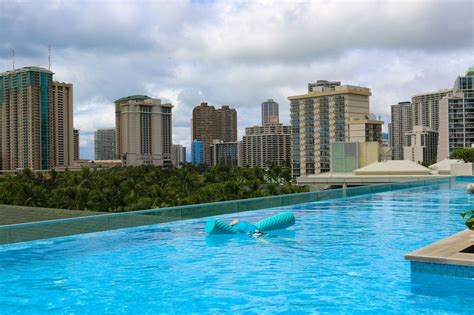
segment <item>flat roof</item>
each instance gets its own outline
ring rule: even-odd
[[[426,175],[430,175],[430,170],[427,168],[417,163],[407,160],[391,160],[387,161],[383,161],[374,163],[358,169],[354,171],[355,176],[366,175]]]
[[[123,97],[115,101],[116,102],[121,102],[131,100],[141,100],[150,99],[150,97],[146,95],[133,95],[129,96]]]
[[[371,88],[356,86],[348,85],[344,85],[342,86],[337,86],[336,85],[335,90],[330,90],[322,92],[318,91],[311,92],[304,94],[300,95],[290,96],[287,98],[290,100],[302,99],[306,98],[315,97],[328,96],[342,94],[354,94],[366,96],[370,96],[372,95],[370,89]]]
[[[26,66],[26,67],[11,69],[13,70],[8,70],[0,74],[1,75],[10,75],[10,74],[26,72],[30,71],[39,72],[43,72],[51,74],[55,74],[53,72],[48,69],[40,67],[32,66]]]

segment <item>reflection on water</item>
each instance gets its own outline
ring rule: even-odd
[[[411,291],[413,294],[430,296],[441,297],[445,297],[449,296],[452,297],[459,296],[461,297],[466,295],[466,292],[474,292],[474,278],[468,278],[449,276],[425,272],[411,271]]]

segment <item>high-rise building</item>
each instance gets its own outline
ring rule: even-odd
[[[94,138],[95,160],[113,160],[117,159],[115,139],[116,133],[115,129],[99,129],[94,132]]]
[[[175,167],[179,167],[183,164],[186,163],[186,149],[185,147],[181,145],[177,145],[173,144],[172,147],[171,157],[172,157],[173,164]]]
[[[435,92],[420,94],[416,95],[412,97],[412,122],[413,126],[422,126],[429,127],[433,131],[438,131],[439,125],[439,101],[451,91],[447,89],[443,89]]]
[[[355,118],[364,119],[369,113],[369,98],[371,94],[370,88],[346,85],[342,86],[331,84],[315,87],[307,94],[288,97],[290,103],[292,136],[291,143],[291,161],[292,173],[294,177],[312,174],[316,174],[330,171],[330,143],[348,141],[349,137],[348,127],[350,120]]]
[[[171,157],[172,135],[172,105],[168,103],[164,104],[160,99],[155,99],[142,95],[134,95],[115,100],[116,126],[116,152],[125,165],[143,165],[151,164],[161,166],[168,166],[172,165]]]
[[[263,126],[270,123],[279,123],[279,104],[272,99],[268,99],[267,101],[263,102],[262,101],[261,108],[262,122],[262,126]]]
[[[212,155],[211,157],[210,146],[212,145],[212,141],[216,139],[226,142],[237,142],[237,111],[227,106],[222,106],[220,109],[216,110],[214,106],[209,106],[205,101],[193,109],[192,128],[192,141],[197,140],[201,141],[203,156],[201,163],[211,164]]]
[[[233,142],[237,141],[237,113],[235,109],[233,109],[226,105],[221,106],[221,108],[217,109],[215,113],[216,116],[215,121],[217,129],[217,138],[225,142]]]
[[[201,141],[199,140],[194,140],[191,145],[191,161],[193,165],[199,165],[203,163],[204,159],[204,154],[203,145]]]
[[[224,142],[221,140],[213,140],[213,144],[211,146],[211,153],[212,157],[211,161],[211,165],[216,166],[216,165],[225,166],[237,166],[238,162],[238,142]]]
[[[349,120],[348,131],[349,137],[348,141],[351,142],[382,142],[382,125],[385,123],[380,118],[378,120],[375,115],[371,114],[363,118],[353,118]]]
[[[405,134],[406,138],[406,146],[403,147],[404,156],[404,160],[408,160],[419,163],[419,164],[423,163],[436,162],[437,156],[438,132],[433,130],[428,127],[422,126],[413,126],[412,130],[411,130]]]
[[[272,164],[282,165],[290,163],[291,137],[291,128],[292,127],[274,123],[261,126],[246,127],[245,134],[243,137],[241,146],[242,166],[249,167],[256,167],[265,168]]]
[[[77,129],[73,129],[73,157],[74,161],[76,161],[80,160],[80,131]]]
[[[73,165],[74,159],[74,145],[73,122],[73,84],[68,83],[53,81],[53,114],[52,121],[54,129],[52,142],[56,143],[54,151],[54,159],[53,163],[54,167],[65,167]]]
[[[400,102],[396,105],[391,105],[391,126],[390,135],[391,137],[390,142],[393,149],[393,160],[404,160],[403,151],[403,147],[407,146],[407,139],[404,135],[413,128],[412,119],[412,111],[411,102],[405,101],[407,102]]]
[[[474,143],[474,67],[470,67],[467,71],[465,76],[459,76],[455,81],[453,91],[441,99],[439,106],[439,115],[440,119],[439,134],[438,159],[440,161],[446,158],[457,148],[462,148],[471,147]]]
[[[53,82],[53,72],[39,67],[26,67],[0,73],[0,169],[11,170],[26,168],[37,170],[47,170],[59,166],[68,166],[72,164],[72,145],[73,135],[72,128],[73,106],[72,84]]]

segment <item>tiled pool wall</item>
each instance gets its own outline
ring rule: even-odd
[[[451,265],[449,264],[431,263],[427,262],[411,261],[411,268],[412,272],[421,273],[425,273],[436,274],[446,276],[467,278],[474,279],[474,266]]]
[[[174,207],[130,212],[108,214],[65,219],[0,226],[0,244],[6,244],[79,234],[96,232],[155,224],[181,220],[248,211],[287,206],[298,204],[328,200],[411,188],[451,183],[459,180],[463,181],[467,179],[452,177],[421,180],[340,189],[257,198]]]

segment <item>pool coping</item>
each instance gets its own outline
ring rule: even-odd
[[[452,265],[474,267],[474,254],[470,253],[462,253],[461,251],[469,247],[474,245],[474,231],[468,230],[464,230],[453,235],[421,248],[413,251],[404,256],[406,260],[420,262]]]

